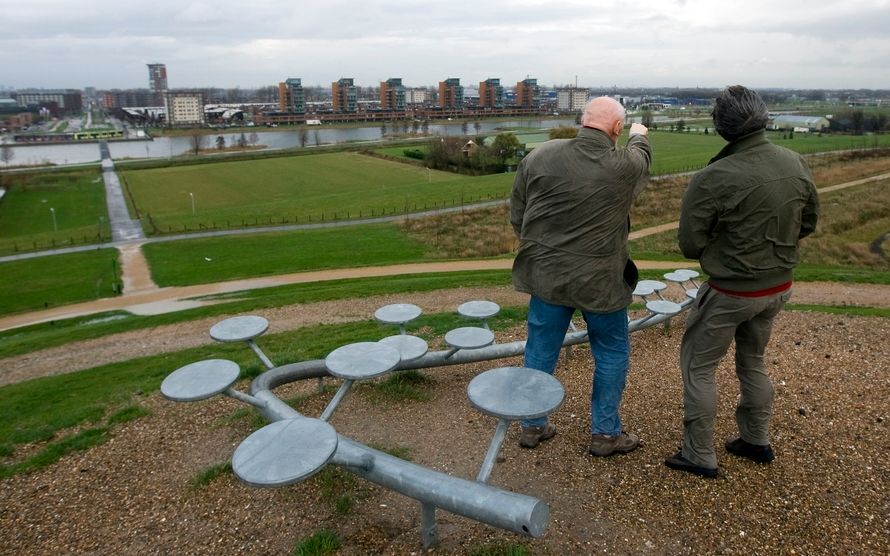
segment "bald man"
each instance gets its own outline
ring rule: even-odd
[[[636,269],[628,256],[629,210],[634,199],[646,186],[651,158],[646,126],[633,123],[626,147],[616,146],[624,126],[625,110],[620,103],[610,97],[598,97],[587,103],[582,118],[582,127],[576,138],[551,140],[535,148],[519,165],[512,189],[511,222],[520,243],[511,274],[516,290],[529,293],[528,336],[523,366],[553,374],[572,314],[578,309],[585,320],[594,361],[590,416],[590,454],[601,457],[633,451],[641,444],[637,435],[624,431],[618,412],[628,372],[629,354],[627,310],[636,280]],[[556,434],[556,427],[544,418],[523,421],[519,445],[531,449]]]

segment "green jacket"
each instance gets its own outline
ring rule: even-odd
[[[520,164],[514,181],[511,200],[511,223],[520,243],[513,267],[513,284],[517,290],[532,294],[548,302],[598,313],[614,312],[627,306],[631,300],[631,288],[622,277],[627,258],[628,216],[633,199],[646,186],[651,155],[647,136],[637,135],[630,138],[626,148],[615,147],[606,133],[590,128],[582,128],[577,138],[552,140],[535,148]]]
[[[776,286],[792,280],[792,269],[799,263],[798,240],[815,231],[819,210],[818,197],[809,168],[801,156],[787,149],[771,144],[762,130],[729,143],[710,161],[708,166],[693,177],[683,198],[678,236],[680,248],[685,257],[699,260],[702,268],[715,286],[735,291],[756,291]]]

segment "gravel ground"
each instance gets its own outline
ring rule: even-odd
[[[148,335],[143,329],[37,351],[15,357],[0,360],[0,386],[38,377],[66,373],[139,357],[180,350],[212,343],[208,333],[210,327],[225,317],[214,317],[155,328]],[[388,303],[401,302],[415,303],[429,313],[457,310],[457,306],[470,299],[488,299],[504,306],[526,305],[528,297],[508,287],[482,289],[462,288],[430,292],[368,297],[346,301],[334,301],[287,306],[263,311],[262,315],[270,322],[270,333],[317,324],[336,323],[368,319],[376,309]],[[849,306],[890,307],[890,286],[866,284],[818,283],[796,283],[792,303]]]
[[[518,426],[511,426],[490,484],[542,498],[551,505],[548,531],[539,540],[522,537],[438,511],[440,543],[434,554],[463,554],[490,543],[525,544],[533,554],[890,554],[890,405],[890,320],[785,311],[777,319],[767,359],[778,392],[772,429],[777,460],[766,467],[733,457],[719,448],[721,478],[706,480],[666,469],[661,460],[675,451],[681,435],[682,403],[677,356],[683,325],[681,316],[667,332],[660,327],[632,335],[632,367],[622,409],[625,426],[641,435],[646,445],[632,454],[599,460],[586,454],[591,364],[589,350],[576,348],[560,362],[557,375],[567,390],[564,404],[551,416],[560,434],[534,451],[518,449]],[[0,481],[0,554],[288,554],[300,539],[324,527],[337,533],[343,543],[342,554],[421,554],[418,503],[360,480],[340,482],[355,503],[349,513],[339,516],[319,477],[282,489],[252,489],[226,473],[199,490],[188,482],[207,467],[225,461],[254,425],[235,400],[219,398],[192,404],[168,403],[155,393],[139,401],[151,415],[115,428],[111,442],[69,457],[47,470]],[[521,362],[515,359],[427,371],[432,399],[425,402],[375,403],[367,386],[360,386],[348,396],[331,421],[339,433],[376,447],[408,449],[410,460],[457,476],[474,478],[496,423],[469,407],[465,386],[473,376],[491,367]],[[716,439],[719,445],[735,432],[733,412],[738,390],[729,355],[719,369],[720,400]],[[476,296],[509,304],[511,292],[462,290],[447,298],[444,292],[410,298],[429,312],[449,307]],[[318,415],[331,394],[315,395],[314,380],[277,389],[280,398],[306,397],[297,408],[306,415]],[[154,353],[190,342],[179,325],[161,333],[138,333],[140,348]],[[345,320],[367,316],[387,298],[325,305],[321,313]],[[524,338],[522,327],[498,335],[499,343]],[[69,347],[69,363],[99,356]],[[887,303],[886,288],[868,291],[875,304]],[[305,316],[319,307],[300,306],[288,309]],[[802,285],[796,285],[795,302],[806,303]],[[284,310],[269,321],[284,328]],[[207,323],[194,323],[206,342]],[[125,347],[128,357],[138,356],[132,344]],[[849,291],[840,297],[854,305]]]

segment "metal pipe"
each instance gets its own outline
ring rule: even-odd
[[[452,476],[409,462],[374,449],[338,434],[338,447],[331,461],[367,480],[395,491],[426,504],[500,528],[535,537],[542,535],[549,519],[549,508],[546,503],[536,498],[503,490],[489,485]],[[267,390],[255,394],[269,403],[260,411],[272,421],[305,417],[277,398]],[[280,404],[271,403],[270,397],[278,400]]]

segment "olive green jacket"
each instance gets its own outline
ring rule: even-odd
[[[815,230],[819,212],[818,197],[810,170],[801,156],[790,150],[771,144],[762,130],[729,143],[710,161],[708,166],[693,177],[683,198],[678,236],[681,250],[685,257],[699,260],[703,270],[717,287],[740,292],[764,290],[791,281],[793,268],[799,263],[798,241]]]
[[[535,148],[519,165],[513,186],[511,201],[511,223],[520,243],[513,267],[513,284],[517,290],[535,295],[548,303],[573,307],[595,313],[613,312],[626,307],[631,301],[632,288],[622,278],[627,259],[628,215],[633,200],[647,184],[651,154],[647,136],[639,135],[629,138],[626,148],[616,147],[604,132],[590,128],[582,128],[577,138],[551,140]]]

